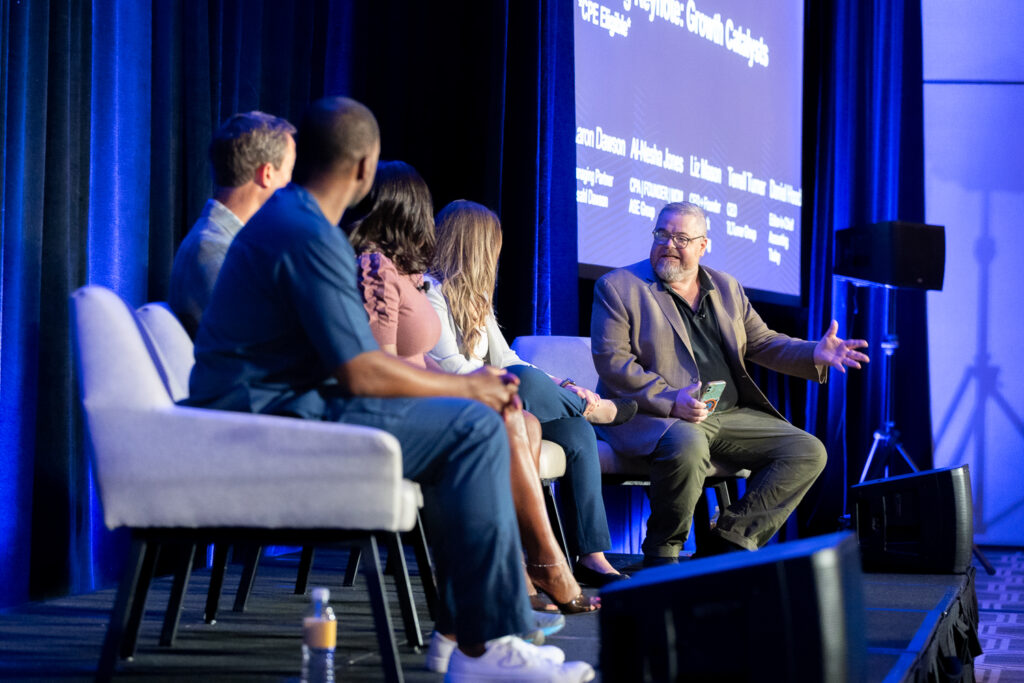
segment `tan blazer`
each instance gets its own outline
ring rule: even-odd
[[[598,394],[636,399],[640,411],[631,421],[616,427],[599,429],[601,434],[620,454],[642,456],[651,454],[659,439],[677,419],[669,417],[678,390],[700,380],[687,332],[674,298],[654,272],[648,259],[606,274],[596,282],[591,327],[591,338],[594,363],[600,378],[597,388]],[[737,280],[727,274],[702,266],[713,286],[709,296],[720,326],[726,353],[737,387],[740,405],[755,408],[784,419],[750,378],[746,366],[746,362],[753,362],[779,372],[821,382],[827,380],[827,366],[816,366],[813,361],[814,342],[797,339],[770,330],[755,311]]]

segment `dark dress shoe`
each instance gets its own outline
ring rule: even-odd
[[[636,415],[638,408],[637,402],[632,399],[613,398],[609,399],[615,406],[617,410],[615,416],[608,426],[615,426],[626,422],[631,419]]]
[[[668,556],[649,556],[645,555],[643,561],[643,567],[647,568],[678,564],[679,560],[678,556],[674,557]]]
[[[722,537],[716,534],[712,534],[703,542],[697,546],[697,550],[693,557],[697,559],[715,556],[734,552],[747,551],[747,549],[729,541]]]
[[[592,569],[580,563],[576,563],[573,574],[579,584],[591,587],[600,588],[612,583],[630,578],[628,575],[619,573],[603,573]]]

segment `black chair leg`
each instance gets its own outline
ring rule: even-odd
[[[183,600],[190,578],[196,550],[196,543],[183,545],[180,549],[178,563],[175,572],[160,639],[160,645],[169,647],[174,645],[182,611]]]
[[[422,648],[424,644],[421,632],[405,556],[403,550],[401,537],[399,533],[389,534],[388,543],[389,564],[394,566],[395,586],[405,629],[408,644],[414,648]]]
[[[142,574],[149,545],[141,538],[133,537],[129,557],[116,596],[109,623],[102,647],[95,677],[96,681],[105,682],[111,679],[116,668],[121,642],[124,636],[129,615],[133,608],[133,602],[138,598],[137,591],[139,579]]]
[[[120,655],[122,659],[131,659],[135,653],[139,631],[144,614],[146,600],[155,570],[160,548],[160,543],[149,543],[143,558],[141,569],[137,580],[135,596],[130,609],[121,642]]]
[[[727,507],[731,505],[732,494],[737,488],[738,484],[735,478],[719,481],[714,485],[719,511],[724,511]]]
[[[304,595],[308,587],[309,580],[313,563],[315,548],[311,546],[303,546],[300,559],[294,592],[297,595]]]
[[[350,551],[345,575],[343,581],[343,586],[349,587],[354,586],[356,577],[359,570],[361,557],[363,550],[361,546],[353,546]]]
[[[229,546],[223,542],[214,544],[214,556],[204,615],[204,622],[210,625],[215,624],[226,569]]]
[[[402,683],[404,679],[394,638],[392,622],[384,589],[384,582],[376,538],[372,535],[362,543],[359,550],[365,550],[366,561],[363,565],[363,572],[367,582],[378,645],[380,649],[385,680],[389,683]]]
[[[426,537],[419,514],[417,512],[417,521],[413,529],[409,532],[414,550],[420,578],[423,586],[429,614],[432,620],[436,620],[438,613],[438,593],[436,579],[429,553]]]
[[[574,567],[574,558],[569,549],[557,502],[554,497],[553,482],[542,482],[542,488],[549,521],[557,539],[561,545],[570,567]]]
[[[255,580],[259,561],[262,557],[264,547],[261,545],[250,548],[243,569],[236,595],[233,607],[233,612],[244,612]]]

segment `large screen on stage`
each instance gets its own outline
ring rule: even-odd
[[[575,0],[576,160],[579,262],[584,275],[648,258],[655,215],[666,202],[686,200],[701,205],[709,217],[709,248],[703,263],[735,275],[744,286],[789,301],[801,295],[801,152],[804,0]]]

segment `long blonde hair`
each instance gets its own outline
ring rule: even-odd
[[[436,245],[430,273],[441,283],[441,292],[446,298],[456,326],[461,335],[461,352],[470,358],[479,340],[488,315],[493,312],[493,295],[496,285],[497,263],[502,241],[502,234],[499,219],[491,210],[477,203],[465,200],[456,200],[442,209],[436,219]]]

